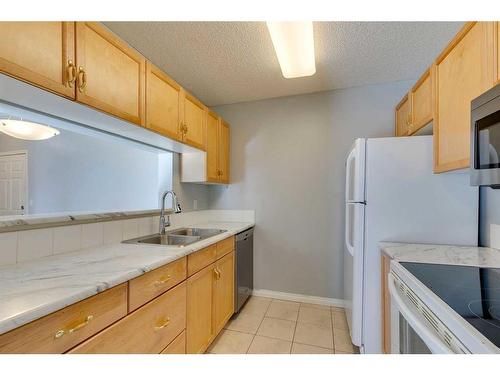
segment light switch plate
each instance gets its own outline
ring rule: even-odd
[[[490,247],[497,249],[500,249],[500,225],[496,224],[490,224]]]

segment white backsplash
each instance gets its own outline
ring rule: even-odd
[[[12,232],[0,233],[0,266],[33,260],[47,256],[69,252],[92,247],[116,243],[133,238],[150,234],[157,233],[159,229],[159,216],[102,222],[37,229]],[[202,210],[170,215],[171,227],[191,226],[208,222],[255,222],[255,212],[251,210]]]

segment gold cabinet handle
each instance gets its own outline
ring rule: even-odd
[[[216,280],[219,280],[221,276],[220,271],[216,268],[214,268],[214,272]]]
[[[161,278],[153,283],[153,284],[155,287],[159,287],[166,283],[171,279],[171,275],[167,275],[167,276]]]
[[[78,69],[78,76],[77,74],[78,80],[78,89],[82,94],[86,86],[87,82],[86,73],[83,67],[81,65]]]
[[[157,331],[162,329],[166,327],[170,324],[171,320],[170,317],[167,317],[164,321],[164,322],[159,325],[154,327],[154,330]]]
[[[66,334],[71,334],[79,330],[88,325],[93,318],[94,318],[93,315],[88,315],[84,321],[74,327],[67,330],[60,330],[55,333],[55,338],[59,338],[65,335]]]
[[[76,75],[77,77],[76,71],[76,67],[71,59],[68,60],[67,73],[67,82],[69,87],[72,88],[73,86],[76,81]]]

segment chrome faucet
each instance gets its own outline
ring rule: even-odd
[[[161,234],[165,234],[165,228],[170,226],[170,215],[168,215],[165,219],[165,200],[167,196],[167,195],[171,194],[172,196],[172,208],[174,213],[181,213],[182,211],[180,205],[177,200],[177,196],[173,190],[170,190],[163,193],[161,200],[160,222],[159,223],[159,233]]]

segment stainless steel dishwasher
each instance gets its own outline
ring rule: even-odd
[[[242,306],[251,295],[253,290],[253,227],[236,235],[236,240],[235,281],[234,293],[235,293],[234,299],[235,303],[234,309],[235,313],[239,312]]]

